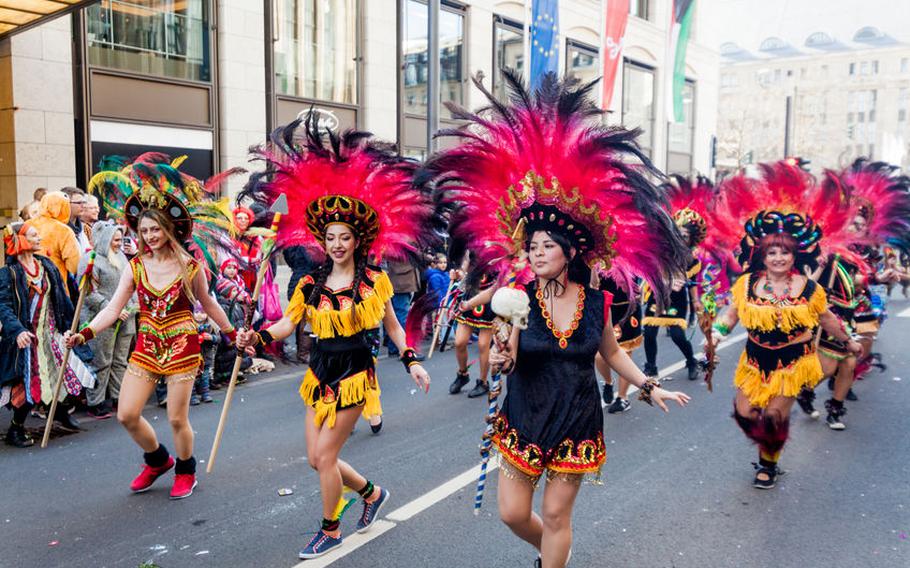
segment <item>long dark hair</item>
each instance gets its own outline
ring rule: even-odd
[[[318,308],[322,294],[325,290],[326,281],[334,265],[334,261],[328,256],[325,261],[319,266],[313,274],[314,282],[313,288],[306,300],[307,304]],[[360,286],[366,273],[366,267],[368,263],[368,259],[367,254],[363,252],[359,248],[354,251],[354,260],[355,264],[353,281],[352,282],[353,303],[357,303],[361,299],[360,292]],[[355,318],[354,323],[356,324],[356,310],[352,312]]]

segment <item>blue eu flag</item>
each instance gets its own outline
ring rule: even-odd
[[[547,72],[558,72],[559,49],[558,32],[559,27],[558,12],[558,0],[533,0],[532,7],[532,19],[530,27],[530,83],[533,88],[537,87],[541,79]]]

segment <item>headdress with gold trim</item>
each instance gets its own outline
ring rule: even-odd
[[[324,250],[326,227],[334,223],[342,223],[350,227],[359,239],[361,251],[378,261],[383,258],[403,259],[418,251],[431,232],[429,226],[434,211],[429,199],[412,185],[416,162],[399,156],[393,145],[372,140],[369,133],[351,130],[338,134],[329,130],[321,131],[311,112],[303,125],[299,119],[272,132],[267,143],[253,150],[254,158],[265,162],[265,170],[253,174],[238,199],[251,199],[268,208],[280,194],[287,194],[289,212],[278,229],[277,246],[318,246]]]
[[[686,251],[666,210],[664,198],[647,176],[658,175],[634,141],[638,132],[602,125],[600,112],[590,95],[595,83],[581,85],[576,78],[559,81],[554,74],[547,74],[533,94],[527,91],[517,74],[505,69],[504,76],[509,88],[509,104],[500,103],[476,78],[474,83],[486,96],[490,105],[474,113],[449,104],[454,117],[468,122],[461,128],[441,131],[440,135],[461,138],[460,145],[437,154],[428,164],[443,192],[443,201],[457,208],[450,230],[454,239],[466,241],[481,265],[503,275],[519,244],[512,241],[520,222],[526,222],[525,235],[530,236],[536,229],[557,232],[567,237],[589,267],[602,272],[610,271],[629,283],[639,275],[665,294],[665,276],[681,270]]]
[[[775,163],[759,165],[759,177],[753,178],[740,174],[724,180],[720,185],[713,218],[723,242],[740,242],[739,263],[747,270],[761,270],[764,262],[756,255],[760,241],[768,235],[787,234],[797,242],[796,269],[806,266],[814,268],[820,255],[839,254],[843,257],[855,258],[848,248],[852,240],[847,229],[851,217],[848,193],[839,176],[827,170],[820,183],[794,160],[783,160]]]
[[[842,175],[844,182],[849,187],[852,211],[866,220],[866,235],[857,235],[860,240],[858,244],[875,247],[887,242],[904,250],[910,249],[910,194],[910,177],[896,174],[898,168],[883,162],[873,162],[859,158]]]
[[[139,217],[146,209],[161,209],[174,224],[176,238],[198,257],[205,259],[210,269],[217,273],[220,257],[235,255],[232,240],[233,229],[226,199],[216,199],[215,194],[221,183],[231,176],[244,171],[240,168],[234,168],[213,176],[204,182],[178,169],[187,157],[183,155],[173,160],[165,154],[150,151],[130,160],[121,156],[106,156],[99,165],[101,170],[92,177],[88,185],[89,192],[100,196],[108,218],[125,223],[134,231],[138,230]]]

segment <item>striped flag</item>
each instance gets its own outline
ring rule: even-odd
[[[602,107],[605,111],[610,109],[615,84],[615,80],[621,58],[623,40],[628,20],[630,4],[629,0],[605,0],[605,5],[603,9],[604,19],[604,29],[602,49],[603,75]]]
[[[558,0],[533,0],[530,30],[530,86],[535,89],[544,75],[549,72],[558,72],[559,52],[559,19]]]
[[[684,122],[684,115],[682,93],[685,82],[685,68],[686,50],[691,28],[691,23],[694,11],[695,0],[673,0],[672,5],[670,33],[670,40],[668,46],[669,61],[672,65],[673,72],[671,81],[668,81],[669,89],[667,100],[667,113],[669,120],[678,123]]]

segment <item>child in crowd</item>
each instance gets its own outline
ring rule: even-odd
[[[194,319],[197,323],[203,363],[195,380],[193,393],[190,400],[190,405],[195,406],[201,403],[210,403],[214,401],[210,393],[210,385],[213,373],[215,353],[217,346],[216,342],[220,344],[220,336],[199,303],[197,302],[194,311]]]
[[[447,271],[447,256],[443,253],[437,253],[429,267],[425,272],[424,277],[426,284],[426,294],[436,298],[435,304],[439,305],[443,301],[448,291],[450,284],[450,277]]]

